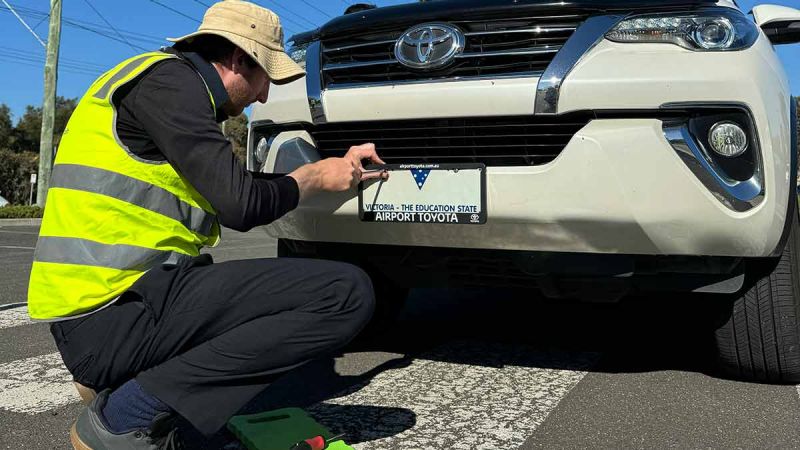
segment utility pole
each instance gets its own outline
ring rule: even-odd
[[[54,124],[55,120],[57,75],[60,40],[62,7],[61,0],[51,0],[51,12],[46,53],[46,61],[44,75],[44,91],[42,111],[42,122],[38,179],[37,204],[41,207],[45,206],[54,155],[53,140]]]

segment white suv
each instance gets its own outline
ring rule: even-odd
[[[750,18],[729,0],[605,0],[543,1],[444,0],[359,11],[333,19],[319,29],[293,37],[292,56],[306,65],[306,78],[271,89],[269,103],[255,107],[250,118],[249,169],[283,174],[313,160],[342,155],[352,145],[372,141],[391,172],[389,181],[364,183],[357,191],[317,197],[266,228],[279,242],[279,255],[331,258],[356,263],[371,273],[383,312],[397,308],[408,287],[440,285],[532,287],[549,296],[611,301],[631,292],[662,291],[712,293],[732,299],[716,333],[721,365],[729,374],[750,380],[800,382],[800,233],[796,201],[796,109],[785,73],[772,44],[800,43],[800,11],[780,6],[758,6]]]

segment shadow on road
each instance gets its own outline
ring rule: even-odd
[[[394,436],[413,427],[417,421],[414,411],[402,408],[388,408],[366,405],[343,405],[326,402],[358,391],[369,385],[373,378],[388,370],[405,367],[418,358],[465,365],[501,368],[505,366],[615,373],[647,372],[665,370],[689,371],[715,375],[712,348],[714,317],[719,308],[719,299],[678,294],[671,296],[634,297],[613,304],[597,304],[544,299],[536,292],[469,289],[428,289],[412,291],[405,309],[396,323],[386,326],[378,336],[362,337],[349,345],[344,352],[380,352],[398,355],[357,375],[342,375],[337,372],[334,359],[318,360],[297,369],[273,383],[241,412],[246,414],[291,406],[303,407],[335,433],[345,432],[349,443],[357,443]],[[223,433],[206,443],[205,448],[223,448],[231,435]],[[515,351],[497,352],[505,346],[514,347]]]
[[[455,339],[528,345],[535,350],[602,354],[600,361],[590,370],[614,372],[642,372],[660,370],[682,370],[714,374],[713,333],[723,301],[718,298],[681,294],[626,298],[618,303],[584,303],[575,301],[543,299],[537,292],[513,290],[430,290],[413,292],[399,321],[386,329],[380,337],[368,342],[358,341],[353,345],[355,349],[398,353],[410,356]],[[483,356],[478,354],[461,355],[450,354],[442,356],[450,362],[481,365]],[[506,363],[523,366],[537,366],[541,361],[516,361]]]

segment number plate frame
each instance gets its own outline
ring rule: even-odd
[[[392,176],[399,176],[390,172],[422,170],[420,171],[431,170],[422,182],[427,184],[427,177],[433,175],[435,171],[479,170],[480,212],[458,212],[458,208],[454,211],[438,211],[434,212],[424,211],[393,211],[396,213],[376,211],[365,211],[364,204],[364,193],[366,188],[374,183],[382,183],[382,180],[369,180],[358,185],[358,197],[359,217],[362,222],[381,223],[423,223],[473,225],[485,224],[487,220],[486,201],[486,166],[482,163],[445,163],[433,164],[401,164],[369,165],[364,168],[368,170],[388,170],[390,174],[389,182],[393,181]],[[414,189],[414,185],[409,183],[409,189]],[[415,210],[420,203],[414,203]]]

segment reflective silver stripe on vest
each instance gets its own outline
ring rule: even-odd
[[[154,56],[152,55],[147,56],[141,56],[135,59],[124,66],[107,81],[103,85],[94,95],[94,98],[105,99],[113,84],[129,75],[146,61]]]
[[[50,184],[50,188],[63,188],[101,194],[130,203],[173,219],[180,222],[187,228],[204,236],[210,236],[216,216],[196,207],[189,205],[167,190],[143,181],[118,173],[98,168],[72,164],[57,164],[53,167]]]
[[[41,262],[70,264],[102,267],[123,270],[146,271],[154,266],[167,260],[173,252],[152,249],[136,246],[120,244],[104,244],[84,239],[46,236],[39,236],[33,261]]]

